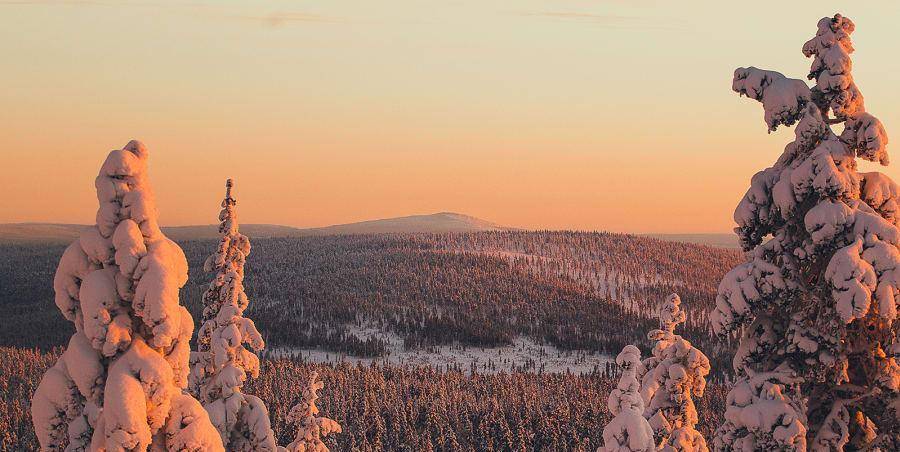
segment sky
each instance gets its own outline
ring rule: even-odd
[[[107,152],[138,138],[151,150],[150,173],[163,225],[215,224],[226,177],[235,179],[240,221],[309,227],[440,211],[460,212],[514,227],[652,233],[728,232],[733,226],[732,213],[754,173],[773,163],[794,134],[789,128],[767,135],[761,105],[731,92],[732,72],[738,66],[754,66],[805,79],[810,62],[799,49],[813,35],[819,18],[841,12],[855,21],[854,78],[866,97],[867,110],[881,119],[890,133],[900,121],[899,1],[839,2],[678,2],[641,0],[469,1],[332,0],[155,2],[102,0],[62,1],[0,0],[0,222],[92,223],[97,205],[92,182]],[[900,165],[881,169],[900,181]]]

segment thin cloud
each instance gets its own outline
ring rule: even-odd
[[[162,9],[168,8],[160,4],[146,1],[134,1],[88,0],[0,0],[0,5],[31,5],[38,6],[42,5],[47,6],[99,6],[122,7],[158,7]],[[179,3],[178,8],[197,7],[202,7],[206,5],[198,3]]]
[[[113,6],[122,3],[117,3],[109,1],[91,0],[0,0],[0,5],[94,5]]]
[[[284,12],[274,12],[266,14],[253,14],[233,13],[209,3],[180,3],[176,9],[182,11],[191,11],[200,16],[208,16],[223,19],[234,19],[254,22],[267,27],[275,28],[294,23],[337,23],[346,22],[346,20],[334,17],[308,13],[288,11]],[[36,5],[59,6],[108,6],[117,7],[140,6],[161,6],[150,2],[138,2],[99,0],[0,0],[0,5]]]
[[[344,22],[344,20],[333,17],[307,13],[297,12],[275,12],[265,15],[246,15],[232,16],[237,18],[257,22],[265,26],[275,28],[294,23],[337,23]]]
[[[594,24],[612,28],[651,28],[670,29],[679,28],[674,24],[669,22],[663,23],[656,22],[644,17],[627,16],[607,14],[601,14],[578,12],[540,11],[538,12],[521,12],[513,13],[519,16],[541,18],[564,22],[577,22],[589,24]]]

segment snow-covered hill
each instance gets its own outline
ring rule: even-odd
[[[426,233],[469,232],[510,229],[485,220],[463,214],[448,212],[373,220],[315,228],[298,228],[280,225],[262,224],[241,224],[242,233],[254,238],[291,237],[321,235],[371,234],[386,233]],[[0,225],[0,242],[58,242],[67,243],[77,238],[86,225],[43,223],[10,223]],[[175,240],[209,239],[218,237],[218,225],[194,225],[188,226],[163,227],[163,231],[169,237]]]

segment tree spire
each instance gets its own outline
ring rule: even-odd
[[[708,451],[706,441],[696,428],[699,417],[692,397],[703,397],[706,385],[706,378],[710,370],[709,360],[702,352],[681,336],[674,333],[676,326],[685,322],[686,314],[682,309],[680,296],[673,293],[667,297],[660,307],[659,316],[660,329],[649,331],[647,338],[655,342],[651,357],[643,361],[643,365],[647,370],[641,380],[641,394],[646,407],[644,414],[654,431],[657,445],[662,451]]]
[[[248,238],[240,233],[235,206],[237,202],[232,195],[233,181],[228,179],[219,217],[221,237],[215,252],[205,261],[204,270],[215,275],[203,297],[204,307],[201,326],[198,332],[198,351],[191,354],[190,390],[203,403],[228,450],[241,451],[276,451],[276,445],[265,405],[259,398],[240,392],[248,376],[257,377],[259,372],[259,360],[255,352],[263,350],[264,342],[252,320],[242,316],[249,303],[243,287],[244,265],[251,248]]]

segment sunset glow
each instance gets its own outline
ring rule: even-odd
[[[321,2],[297,1],[168,3],[168,7],[135,2],[24,1],[0,1],[0,105],[0,189],[0,223],[32,221],[92,224],[96,202],[93,183],[98,161],[133,138],[142,140],[151,151],[151,176],[165,225],[206,224],[215,216],[225,178],[235,178],[243,223],[268,223],[307,227],[439,211],[461,212],[505,225],[527,228],[608,230],[630,232],[727,232],[733,225],[731,216],[753,173],[770,164],[793,135],[789,129],[766,135],[760,106],[737,98],[730,88],[733,68],[752,65],[804,79],[809,65],[799,48],[815,31],[810,19],[840,11],[855,21],[854,77],[867,99],[867,109],[881,119],[889,133],[900,134],[900,97],[896,85],[900,64],[895,49],[900,7],[896,2],[815,2],[815,11],[794,2],[754,2],[754,10],[738,11],[728,2],[603,1]],[[881,170],[900,181],[900,165]],[[766,13],[777,5],[784,14]]]

